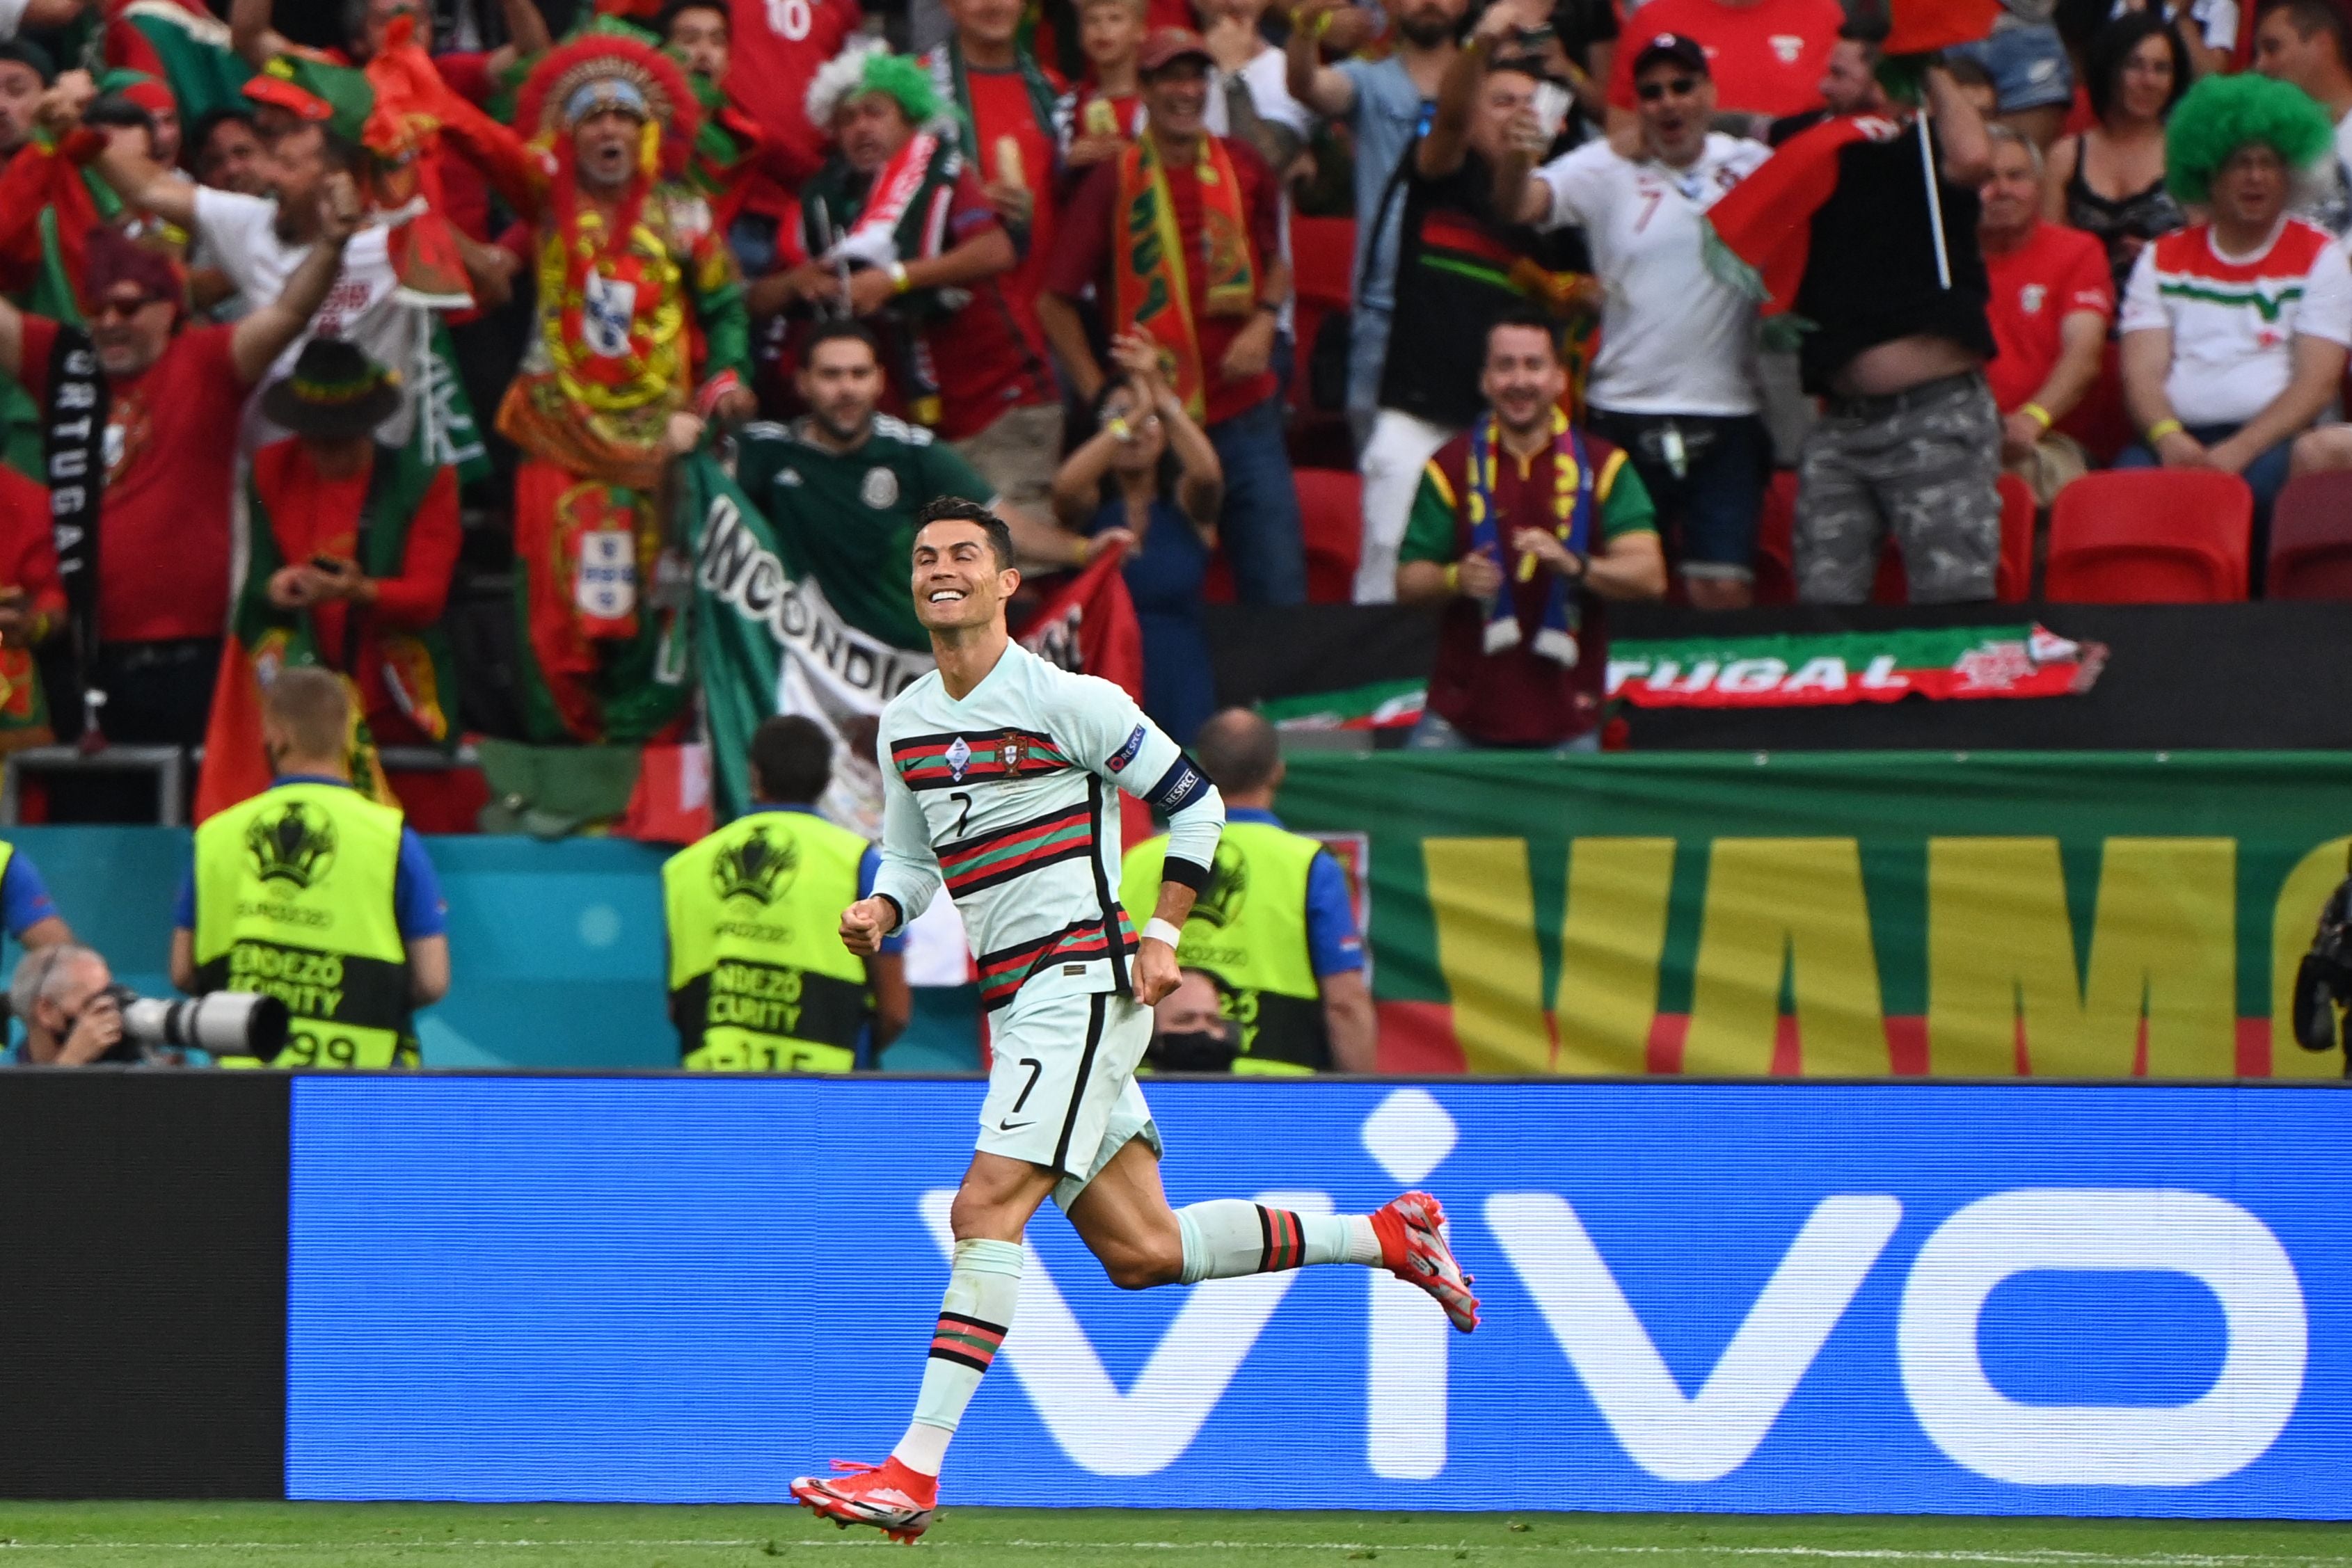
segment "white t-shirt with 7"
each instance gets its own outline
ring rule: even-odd
[[[1711,132],[1698,160],[1678,171],[1649,159],[1627,160],[1603,141],[1588,142],[1536,172],[1551,196],[1542,227],[1581,226],[1604,290],[1601,349],[1587,392],[1591,405],[1617,413],[1730,416],[1754,413],[1759,405],[1755,372],[1754,303],[1712,274],[1704,261],[1702,215],[1720,196],[1769,157],[1769,149],[1755,141]]]
[[[386,229],[371,225],[346,242],[340,275],[309,330],[284,352],[264,381],[271,382],[289,373],[302,344],[314,335],[352,341],[372,360],[403,376],[402,409],[377,434],[390,444],[404,444],[414,426],[415,389],[425,381],[419,372],[429,329],[428,311],[396,298],[398,282],[389,257]],[[198,186],[195,194],[195,227],[212,259],[228,277],[250,310],[275,299],[310,249],[308,245],[289,245],[276,233],[277,204],[274,201]],[[248,434],[258,444],[284,434],[255,414]]]

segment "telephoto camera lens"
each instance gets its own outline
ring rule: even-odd
[[[122,1005],[125,1034],[143,1044],[200,1050],[217,1056],[251,1056],[268,1061],[284,1047],[290,1021],[286,1003],[275,997],[249,992],[223,992],[179,1001],[131,998]]]

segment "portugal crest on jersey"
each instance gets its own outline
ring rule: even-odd
[[[797,847],[788,840],[780,844],[771,844],[764,829],[759,829],[737,845],[715,857],[712,869],[713,888],[721,900],[744,897],[767,905],[789,887],[798,869]]]
[[[264,882],[285,882],[299,889],[309,889],[326,875],[333,862],[337,841],[331,823],[322,815],[314,820],[302,800],[292,800],[274,816],[257,815],[246,831],[246,846],[252,869]]]

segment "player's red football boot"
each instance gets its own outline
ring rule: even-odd
[[[1373,1213],[1370,1219],[1381,1244],[1383,1265],[1400,1278],[1422,1288],[1436,1301],[1459,1332],[1471,1333],[1478,1324],[1478,1300],[1469,1291],[1475,1279],[1461,1270],[1450,1249],[1445,1218],[1437,1198],[1424,1192],[1407,1192]]]
[[[937,1480],[915,1471],[893,1458],[878,1466],[835,1459],[832,1469],[844,1473],[835,1478],[802,1477],[791,1482],[791,1491],[798,1501],[845,1529],[853,1523],[875,1526],[895,1542],[912,1544],[932,1523],[936,1508]]]

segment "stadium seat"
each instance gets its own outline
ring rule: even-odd
[[[1998,482],[2001,506],[2000,558],[1997,564],[1995,601],[2004,603],[2023,602],[2030,595],[2034,526],[2038,508],[2031,487],[2021,477],[2004,472]],[[1908,603],[1907,578],[1899,549],[1890,541],[1883,551],[1872,601],[1882,605]]]
[[[1291,226],[1295,296],[1303,305],[1310,301],[1326,308],[1347,309],[1351,303],[1355,224],[1349,218],[1293,217]]]
[[[1307,564],[1308,601],[1322,603],[1352,602],[1353,586],[1361,551],[1362,515],[1360,476],[1353,471],[1300,468],[1293,476],[1300,507]]]
[[[2242,478],[2215,471],[2148,469],[2095,473],[2074,482],[2059,494],[2053,511],[2043,596],[2053,602],[2133,603],[2239,601],[2247,596],[2252,496]]]
[[[2352,471],[2303,476],[2290,481],[2274,503],[2272,517],[2265,597],[2273,599],[2352,601]]]
[[[1319,343],[1344,361],[1351,295],[1354,225],[1351,219],[1293,218],[1291,231],[1294,263],[1294,367],[1286,400],[1292,414],[1289,445],[1295,465],[1343,467],[1354,458],[1353,447],[1342,409],[1344,367],[1336,361],[1327,365],[1320,403],[1317,398],[1317,355]]]

